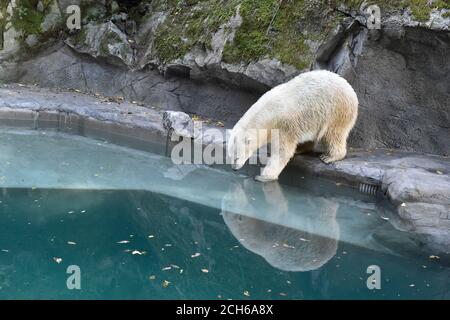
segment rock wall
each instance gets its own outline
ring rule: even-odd
[[[0,10],[0,41],[0,81],[29,83],[49,87],[72,88],[112,96],[121,96],[157,108],[182,111],[221,121],[231,127],[262,93],[302,72],[314,69],[329,69],[347,78],[355,88],[360,100],[359,120],[349,140],[352,147],[374,148],[381,147],[450,155],[450,117],[450,3],[441,0],[423,1],[379,2],[382,12],[381,30],[367,30],[363,1],[292,1],[264,0],[256,2],[247,0],[167,1],[110,1],[17,0],[1,2]],[[82,7],[82,29],[77,32],[69,32],[65,26],[65,7],[75,3]]]

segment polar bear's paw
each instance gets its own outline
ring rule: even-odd
[[[337,161],[334,158],[329,156],[325,154],[323,154],[319,156],[320,160],[326,164],[330,164],[335,161]]]
[[[345,158],[345,154],[342,156],[331,156],[327,154],[323,154],[319,156],[320,160],[326,164],[330,164],[341,160]]]
[[[255,175],[255,180],[261,182],[267,182],[274,181],[278,180],[278,177],[263,175],[257,175],[256,177]]]

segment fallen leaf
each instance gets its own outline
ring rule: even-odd
[[[53,256],[53,260],[57,263],[59,264],[64,260],[62,258],[54,257]]]
[[[204,273],[209,273],[209,270],[207,269],[202,269],[200,270]]]
[[[162,286],[165,288],[167,288],[170,284],[170,282],[166,280],[165,280],[162,282]]]
[[[243,293],[245,296],[250,297],[250,295],[249,291],[245,290]]]
[[[191,255],[191,258],[195,258],[200,256],[202,254],[198,253],[194,253],[196,254]]]
[[[156,278],[156,276],[155,275],[151,275],[150,277],[149,275],[149,280],[155,280]]]
[[[72,245],[76,245],[76,242],[70,241],[68,241],[67,244]]]

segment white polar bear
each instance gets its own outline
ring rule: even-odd
[[[346,154],[346,143],[348,136],[356,121],[358,110],[358,98],[352,87],[345,79],[334,73],[323,70],[304,73],[291,80],[272,89],[263,95],[244,115],[233,128],[228,139],[227,154],[234,170],[240,169],[245,163],[257,150],[271,141],[271,130],[278,129],[278,157],[271,156],[262,172],[256,179],[260,181],[267,181],[276,180],[295,152],[298,144],[309,142],[322,142],[327,151],[319,157],[327,164],[344,158]],[[263,129],[269,132],[265,135],[258,135],[256,142],[249,138],[248,132]],[[240,153],[236,150],[245,150]]]

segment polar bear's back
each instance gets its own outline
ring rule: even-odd
[[[318,70],[304,73],[299,75],[288,82],[279,86],[282,92],[286,93],[287,92],[300,104],[306,105],[311,104],[314,106],[318,104],[322,105],[322,106],[335,107],[336,101],[344,98],[348,100],[348,105],[358,105],[358,100],[356,94],[350,84],[343,78],[335,73],[324,70]]]
[[[295,118],[312,119],[311,123],[317,129],[324,126],[328,120],[336,118],[336,114],[340,117],[350,117],[349,122],[354,122],[356,119],[358,104],[357,96],[351,85],[342,77],[334,73],[324,70],[318,70],[301,74],[291,80],[272,89],[262,96],[254,106],[248,111],[248,117],[253,118],[262,118],[267,122],[272,123],[276,120],[291,119]],[[267,111],[271,111],[270,114],[271,118],[267,118]]]

